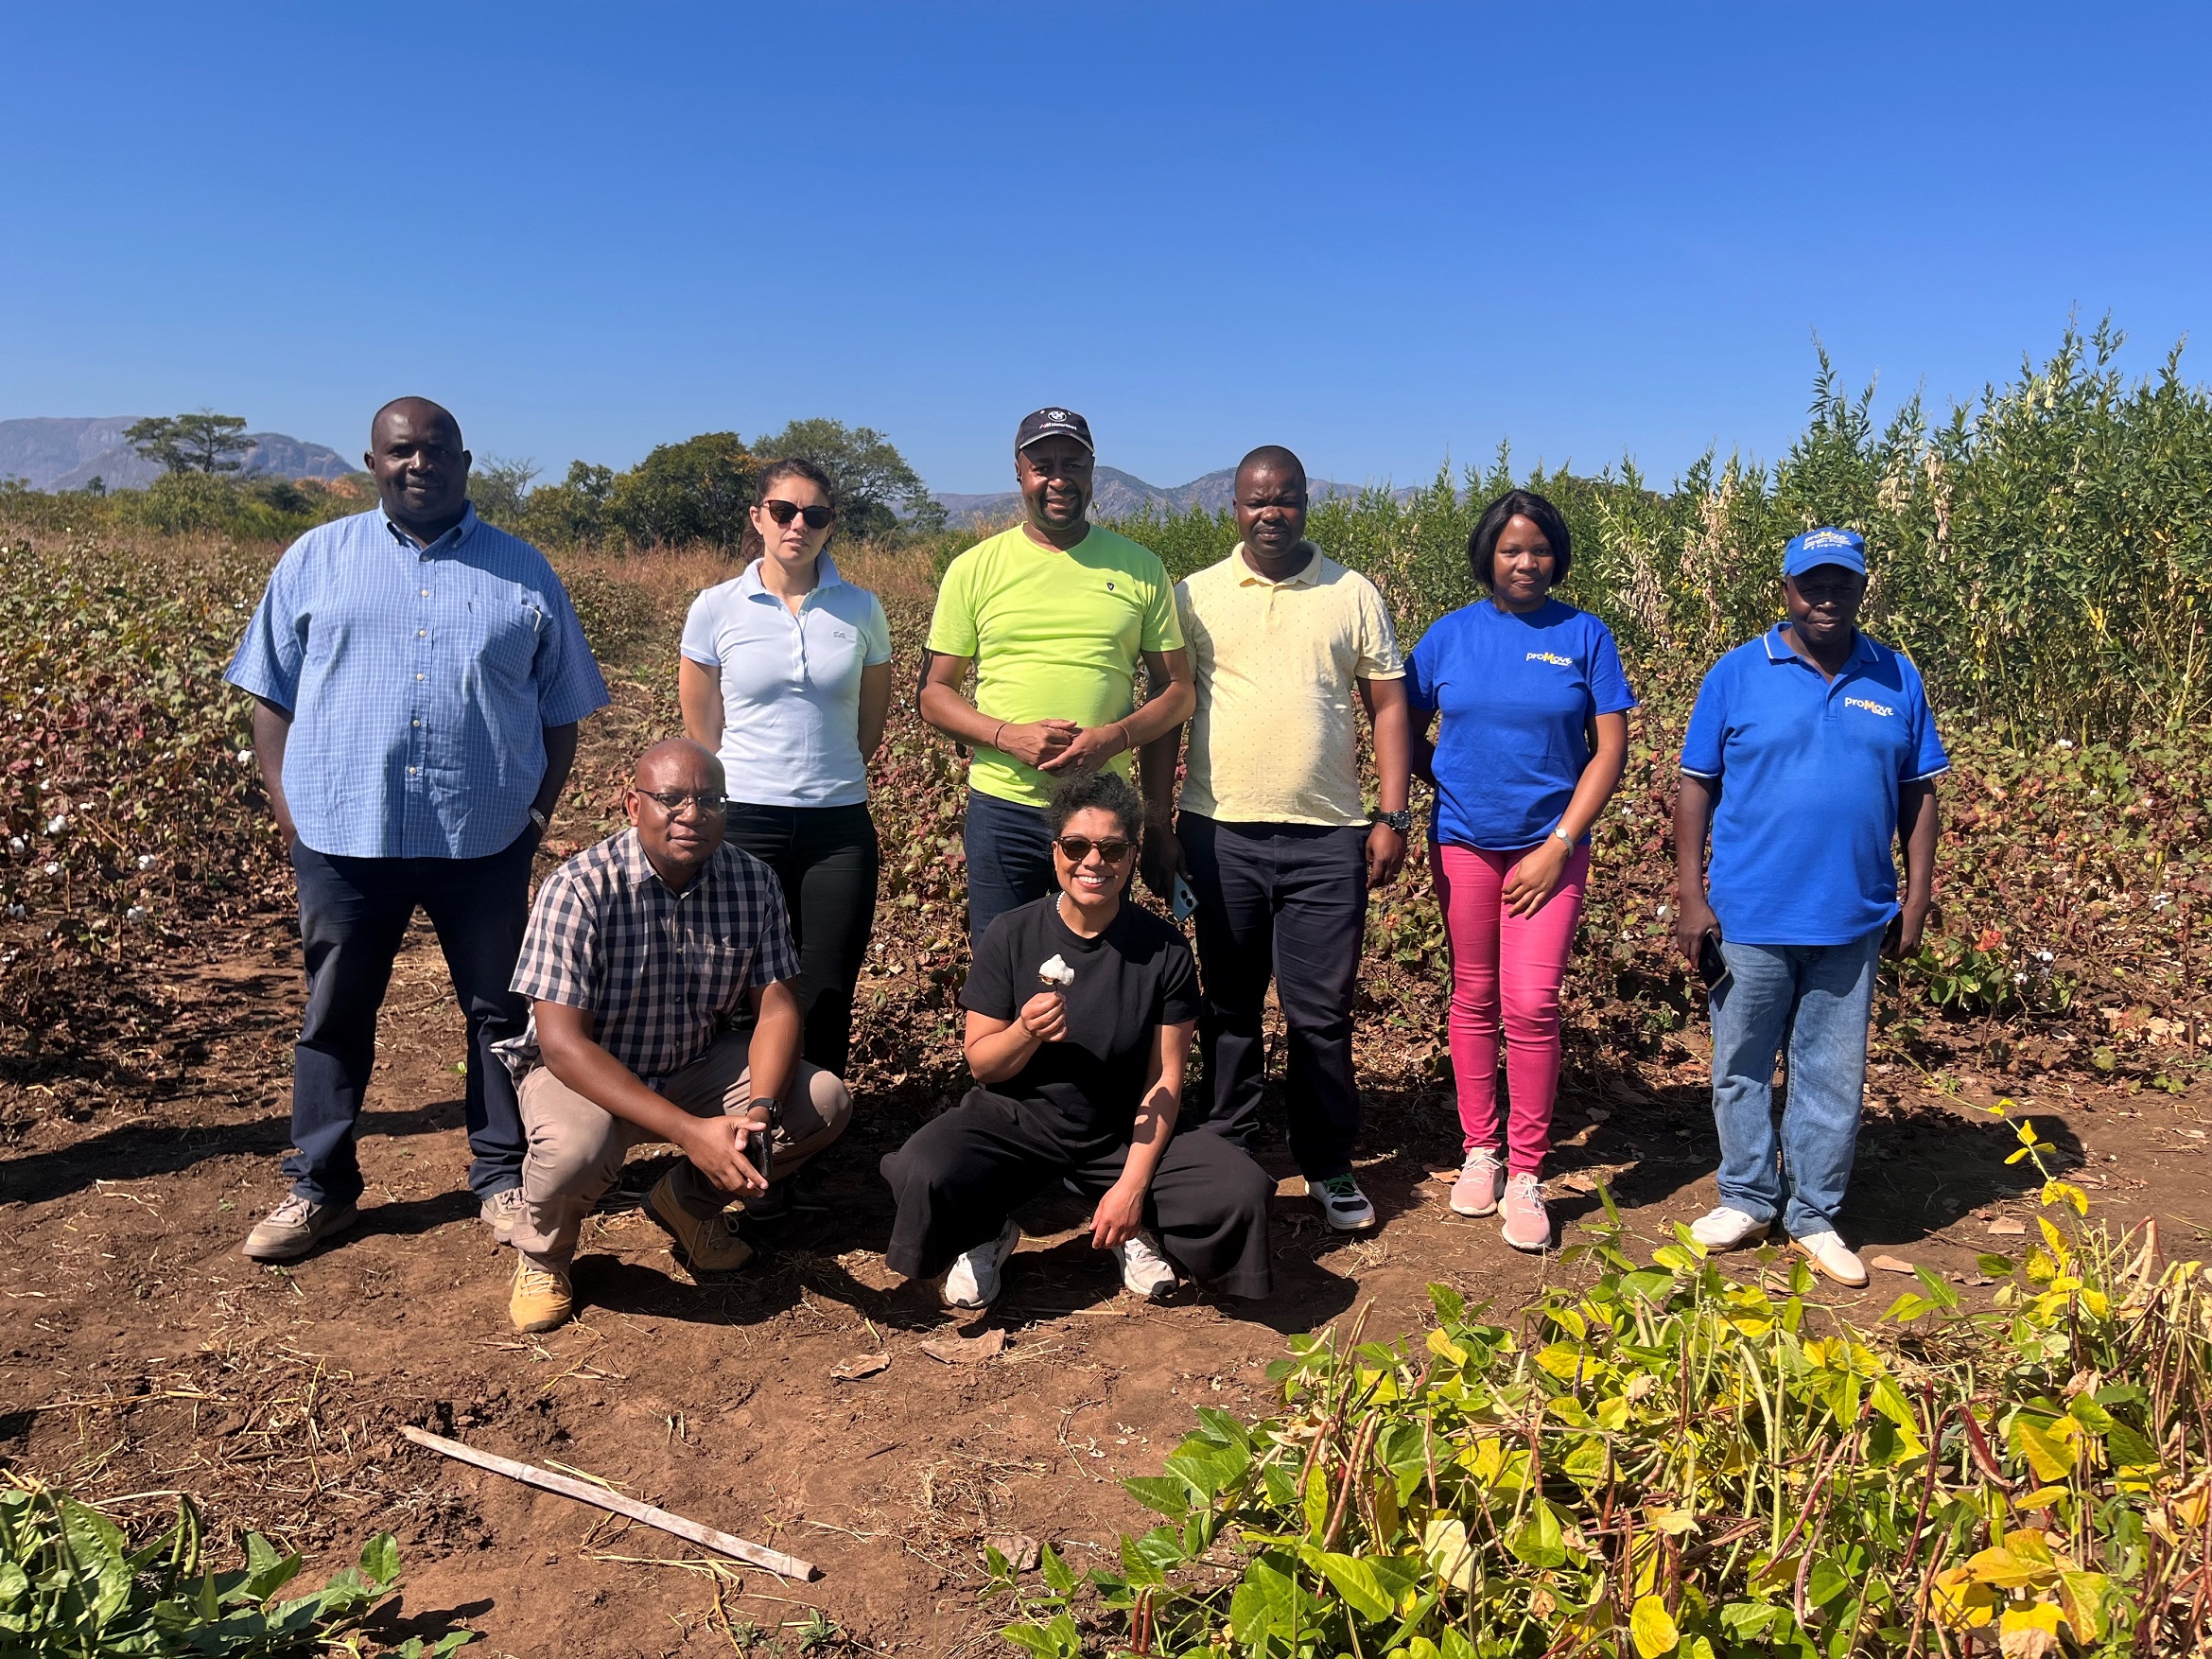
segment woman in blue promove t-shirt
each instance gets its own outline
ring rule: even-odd
[[[847,1071],[852,997],[872,929],[880,868],[879,840],[868,809],[867,761],[881,742],[892,690],[891,647],[884,609],[872,592],[843,581],[826,550],[836,515],[831,480],[810,461],[782,458],[763,469],[741,550],[750,559],[739,577],[703,591],[692,604],[680,643],[679,690],[686,735],[716,751],[724,768],[728,840],[769,865],[779,879],[800,963],[797,995],[804,1022],[803,1058],[840,1077]]]
[[[1407,660],[1406,695],[1417,736],[1416,766],[1437,788],[1432,835],[1436,884],[1451,948],[1453,981],[1448,1030],[1466,1158],[1450,1200],[1455,1213],[1478,1217],[1504,1210],[1503,1238],[1521,1250],[1546,1249],[1553,1236],[1541,1185],[1560,1063],[1559,992],[1588,877],[1590,831],[1619,783],[1627,752],[1626,710],[1634,706],[1610,630],[1596,618],[1550,596],[1572,566],[1571,534],[1556,508],[1540,494],[1513,489],[1487,507],[1468,543],[1472,575],[1490,596],[1443,617],[1424,634]],[[1501,1134],[1495,1083],[1501,1026],[1506,1043],[1511,1123]],[[1433,750],[1425,738],[1431,716],[1441,713]]]

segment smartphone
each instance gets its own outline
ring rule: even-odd
[[[1171,900],[1172,915],[1178,922],[1188,919],[1197,908],[1197,901],[1185,878],[1178,873],[1174,878]]]
[[[745,1154],[763,1182],[772,1180],[773,1143],[774,1127],[753,1129],[749,1135]]]
[[[1700,936],[1698,962],[1699,974],[1708,987],[1714,986],[1728,975],[1730,970],[1720,948],[1717,934],[1709,931]]]

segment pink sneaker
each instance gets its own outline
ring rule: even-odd
[[[1513,1174],[1507,1182],[1502,1204],[1504,1214],[1502,1236],[1509,1246],[1523,1251],[1534,1253],[1548,1250],[1552,1242],[1552,1225],[1542,1196],[1540,1178],[1532,1171]]]
[[[1496,1213],[1505,1185],[1505,1169],[1496,1148],[1479,1146],[1467,1151],[1463,1167],[1451,1191],[1450,1207],[1455,1214],[1472,1217],[1486,1217]]]

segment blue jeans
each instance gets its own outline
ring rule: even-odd
[[[1056,881],[1044,809],[1006,800],[971,790],[967,797],[963,834],[971,952],[979,944],[990,922],[1004,912],[1055,891]]]
[[[1862,1099],[1872,996],[1884,929],[1877,928],[1858,940],[1829,946],[1759,945],[1722,940],[1720,950],[1730,971],[1710,991],[1715,1114],[1721,1150],[1718,1185],[1721,1203],[1765,1222],[1779,1214],[1792,1238],[1835,1229],[1852,1170]],[[1773,1119],[1771,1077],[1785,1035],[1788,1046],[1786,1096],[1778,1138]]]
[[[472,1157],[468,1184],[479,1199],[520,1184],[526,1144],[514,1078],[490,1045],[525,1030],[529,1004],[510,989],[529,913],[529,879],[537,835],[529,829],[502,852],[474,859],[333,857],[295,842],[292,850],[308,985],[307,1005],[295,1054],[291,1154],[282,1166],[294,1193],[316,1203],[341,1204],[357,1201],[363,1189],[354,1133],[374,1062],[376,1019],[407,926],[419,903],[435,927],[467,1030],[465,1119]]]

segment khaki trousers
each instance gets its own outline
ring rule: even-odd
[[[513,1231],[514,1248],[540,1264],[566,1270],[574,1255],[583,1220],[618,1178],[628,1150],[650,1140],[648,1130],[616,1116],[575,1091],[542,1066],[530,1073],[517,1090],[527,1144],[522,1179],[524,1214]],[[803,1060],[782,1103],[781,1119],[774,1134],[773,1173],[778,1183],[843,1134],[851,1116],[850,1094],[838,1077]],[[740,1113],[752,1100],[747,1037],[733,1033],[718,1038],[704,1056],[665,1080],[661,1092],[669,1102],[695,1117]],[[686,1212],[704,1220],[722,1211],[730,1200],[685,1160],[672,1174],[673,1195]]]

